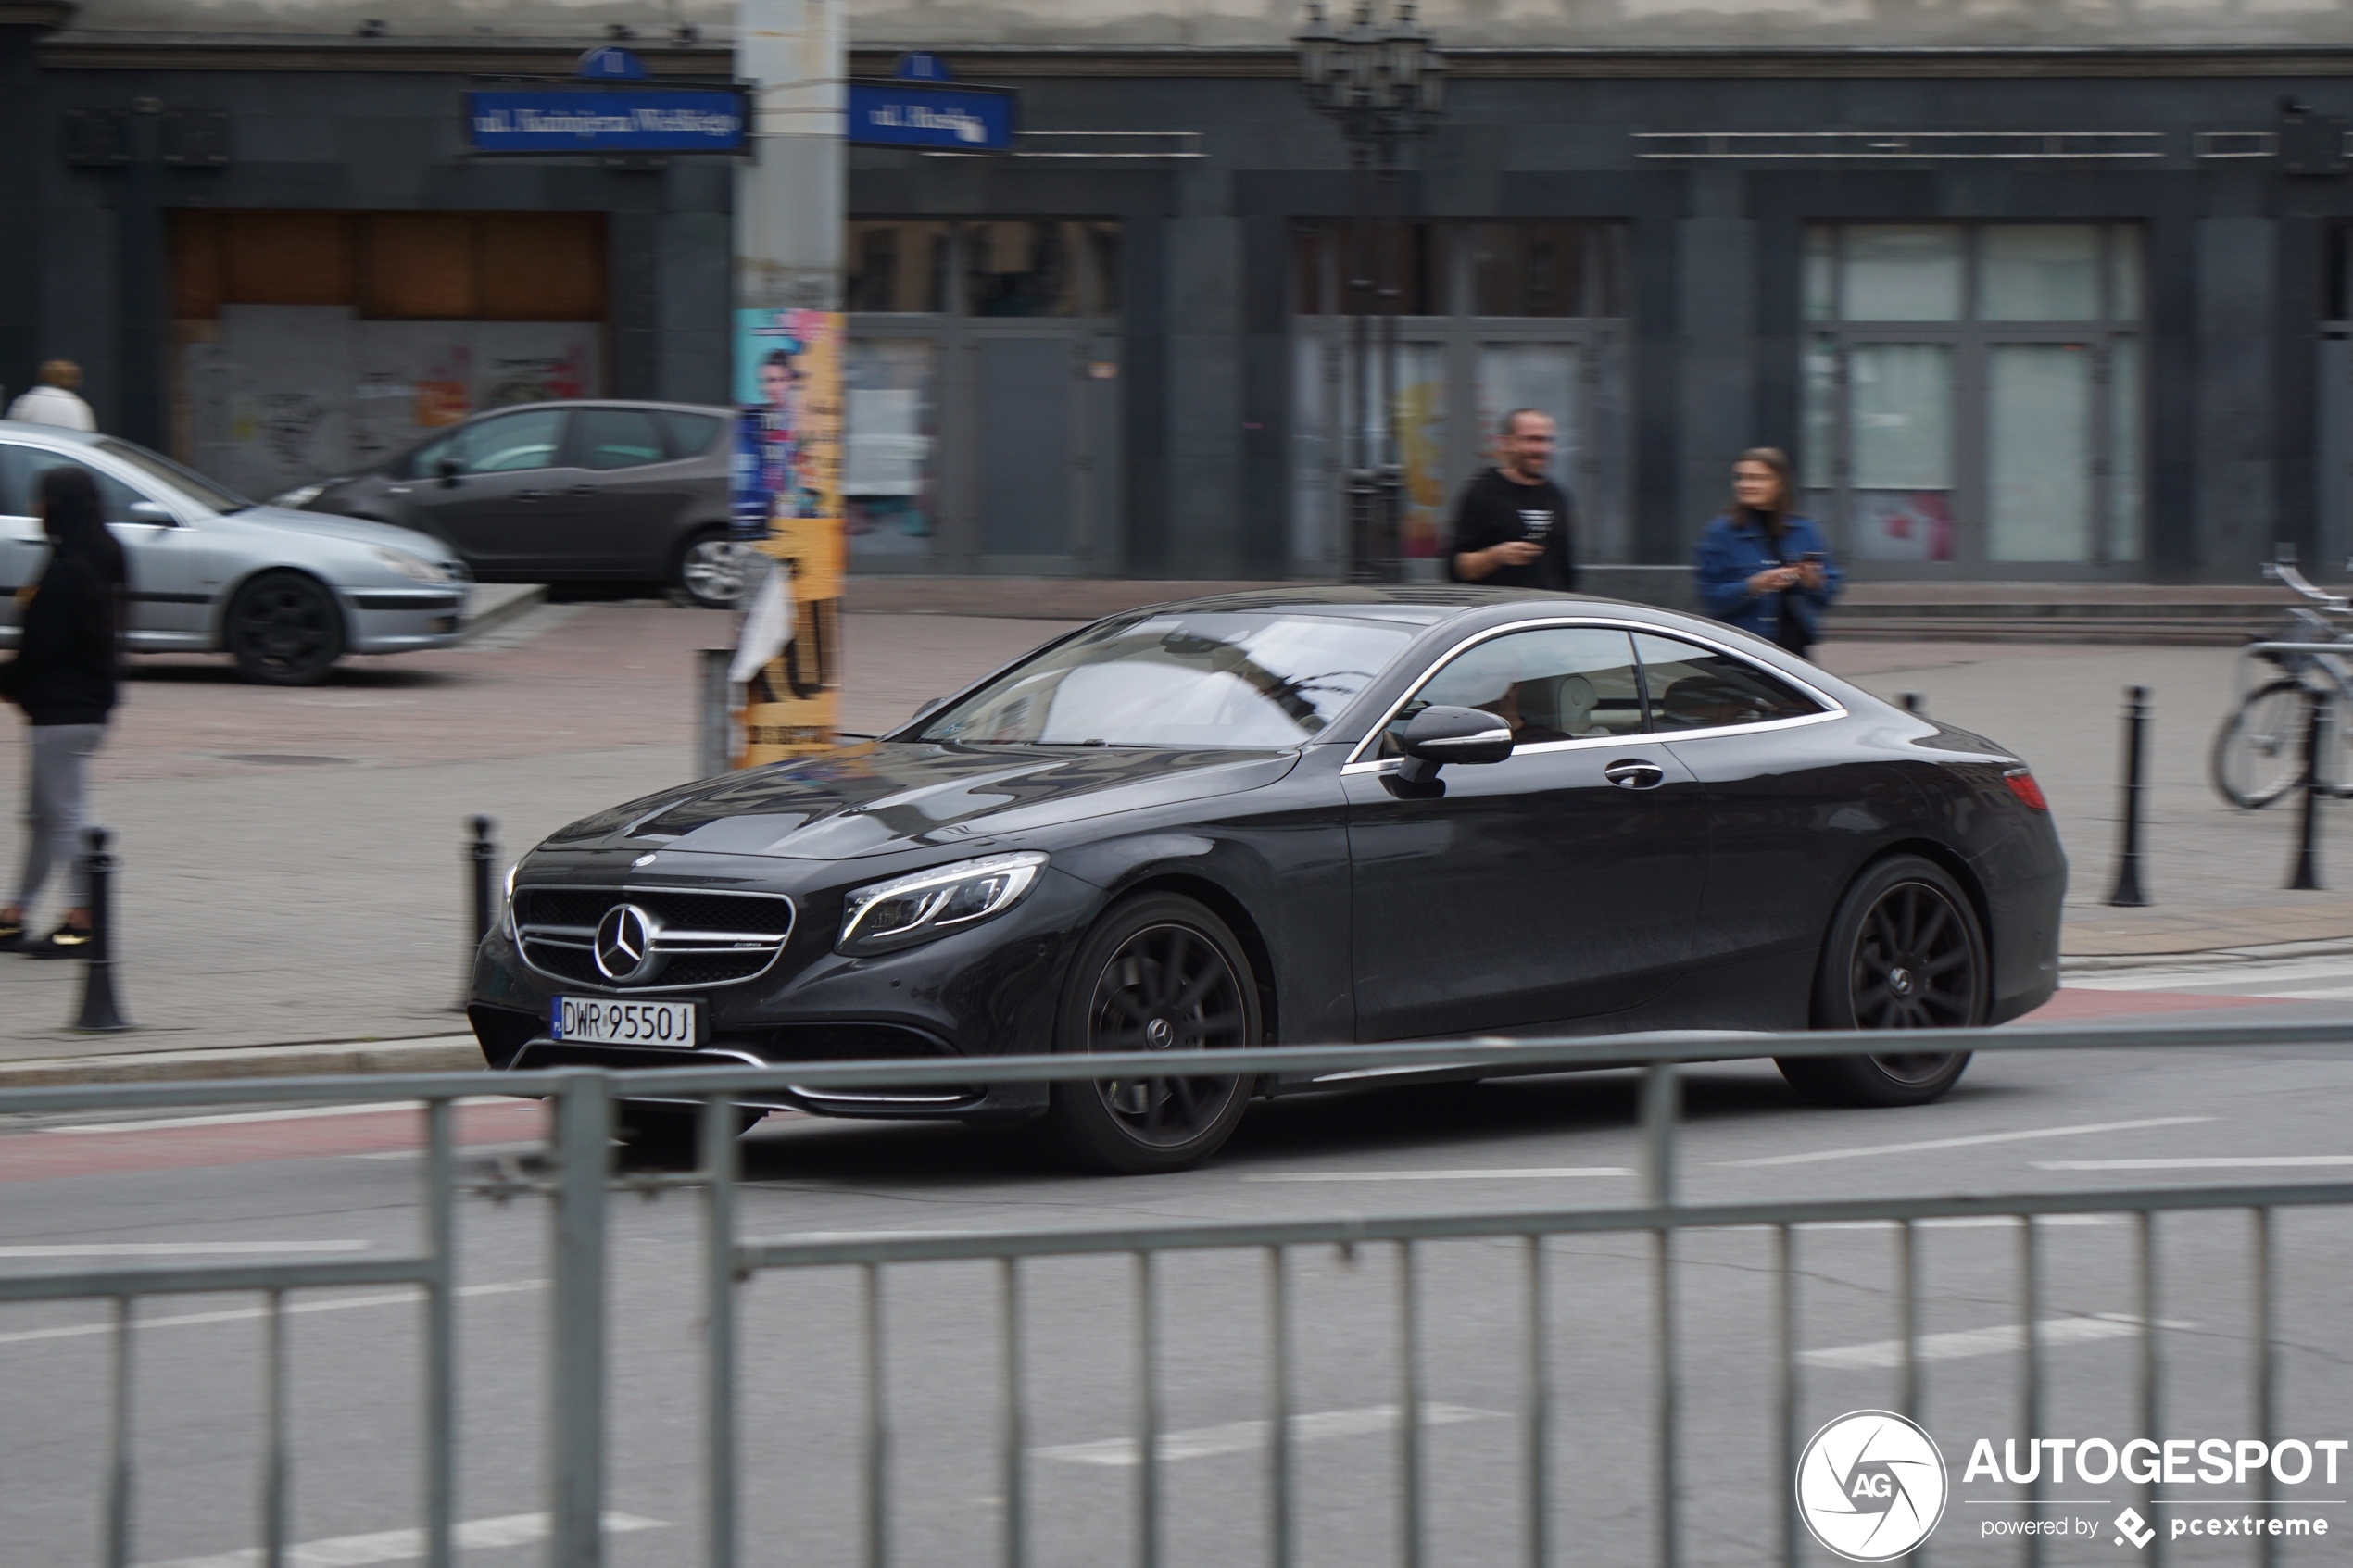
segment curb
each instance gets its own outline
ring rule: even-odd
[[[2285,943],[2215,947],[2193,947],[2161,952],[2108,955],[2061,956],[2062,974],[2178,968],[2203,960],[2217,963],[2235,961],[2261,962],[2301,958],[2353,955],[2353,939],[2335,937]]]
[[[406,1040],[331,1043],[293,1046],[155,1051],[0,1062],[0,1089],[226,1079],[383,1073],[465,1072],[485,1070],[480,1047],[472,1035],[452,1035]]]
[[[547,602],[547,587],[536,584],[475,583],[469,590],[462,642],[472,642]]]

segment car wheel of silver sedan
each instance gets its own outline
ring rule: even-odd
[[[271,571],[258,576],[240,590],[227,611],[223,641],[245,680],[279,685],[309,685],[322,680],[346,649],[346,632],[342,614],[333,594],[315,579],[296,571]]]
[[[676,583],[698,607],[724,609],[737,608],[746,593],[748,576],[746,558],[749,548],[732,540],[724,533],[713,531],[691,538],[682,553]]]

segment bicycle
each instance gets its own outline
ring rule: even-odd
[[[2262,573],[2320,606],[2319,611],[2292,606],[2284,627],[2254,643],[2330,644],[2343,646],[2347,653],[2263,650],[2253,656],[2273,665],[2275,673],[2246,694],[2216,736],[2210,757],[2211,782],[2225,800],[2245,809],[2259,809],[2288,794],[2303,781],[2302,745],[2310,703],[2322,704],[2322,721],[2353,746],[2353,733],[2339,720],[2353,691],[2353,631],[2339,631],[2326,617],[2353,614],[2353,601],[2317,587],[2303,577],[2291,558],[2266,563]],[[2322,791],[2340,799],[2353,797],[2353,771],[2334,767],[2335,748],[2326,748],[2320,759]]]

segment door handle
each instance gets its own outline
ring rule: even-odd
[[[551,493],[545,490],[531,489],[519,491],[514,494],[514,499],[521,501],[534,501],[547,498]]]
[[[583,483],[572,486],[564,493],[571,497],[592,497],[598,494],[597,488],[591,484]]]
[[[1629,759],[1609,764],[1603,771],[1604,778],[1617,786],[1629,789],[1646,790],[1660,786],[1666,781],[1666,771],[1659,765],[1641,759]]]

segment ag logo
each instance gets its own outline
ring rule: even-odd
[[[1797,1508],[1811,1535],[1828,1550],[1851,1562],[1880,1562],[1902,1557],[1925,1540],[1940,1521],[1947,1501],[1947,1474],[1940,1452],[1927,1432],[1903,1417],[1884,1411],[1852,1411],[1824,1426],[1807,1444],[1800,1459],[1795,1482]]]

